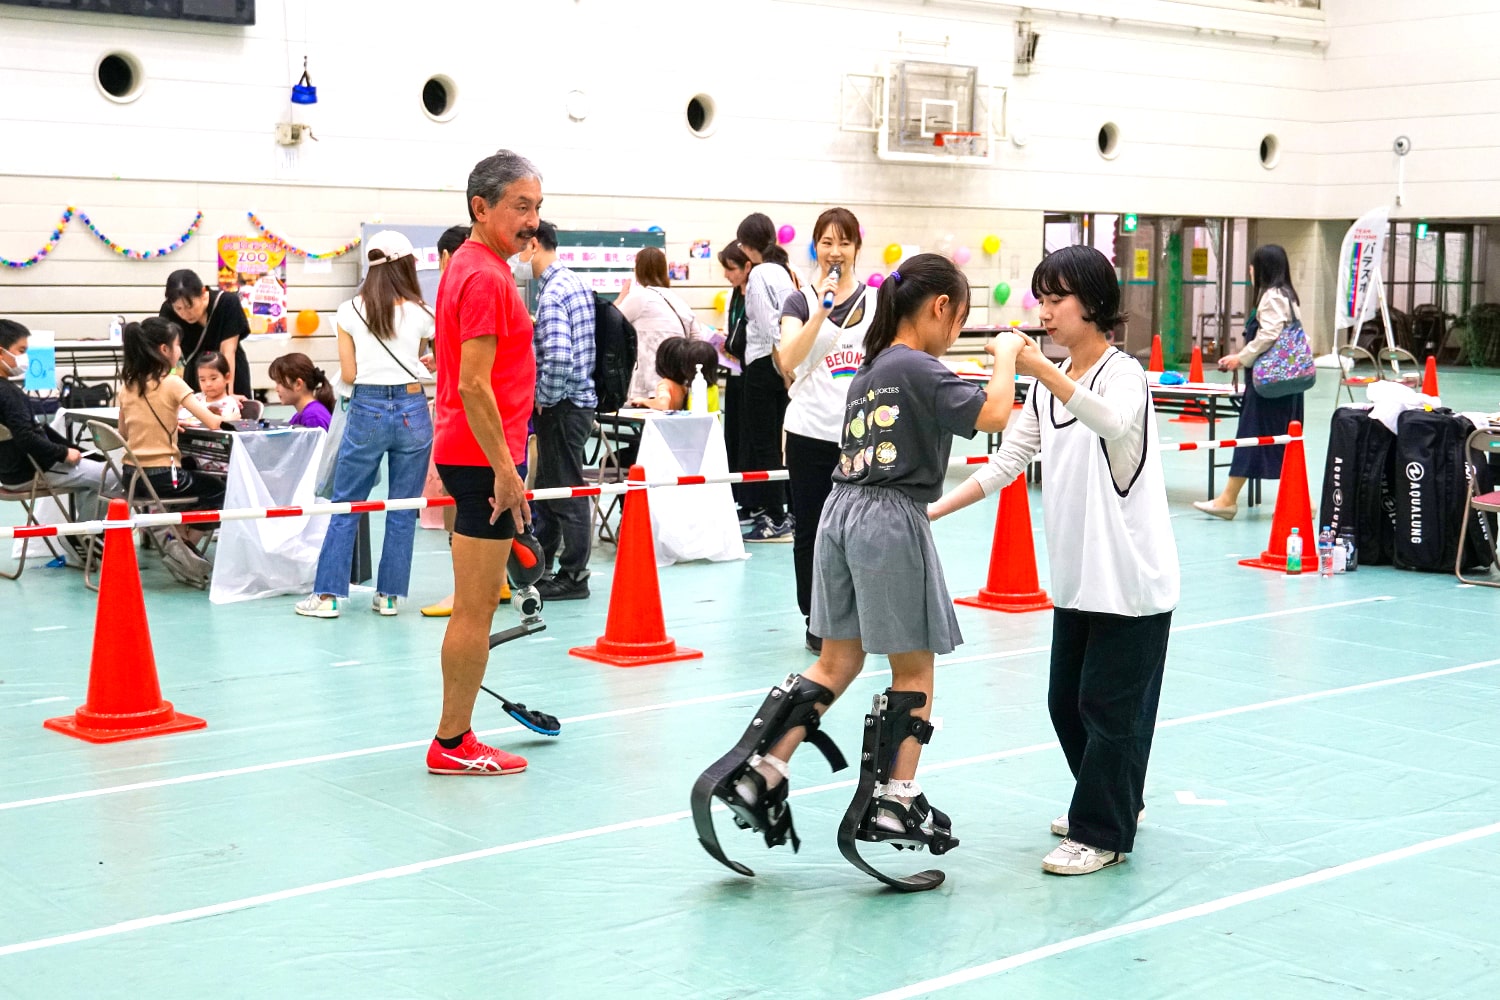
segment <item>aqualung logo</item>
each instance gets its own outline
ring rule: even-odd
[[[1425,475],[1425,468],[1421,463],[1413,461],[1406,464],[1405,471],[1409,483],[1408,494],[1410,509],[1408,536],[1411,545],[1421,545],[1423,541],[1423,514],[1422,493],[1420,485]]]

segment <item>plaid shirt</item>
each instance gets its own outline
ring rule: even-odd
[[[580,407],[593,408],[598,404],[593,378],[596,357],[595,334],[595,301],[592,293],[574,272],[555,262],[541,274],[538,308],[534,329],[534,345],[537,367],[536,407],[543,408],[568,400]]]

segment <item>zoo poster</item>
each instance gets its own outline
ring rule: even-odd
[[[223,236],[218,239],[218,285],[221,290],[238,294],[252,335],[287,333],[288,328],[286,314],[286,266],[287,250],[265,239],[251,237]]]

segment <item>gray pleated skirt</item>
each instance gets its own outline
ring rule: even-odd
[[[963,642],[934,544],[925,505],[893,488],[836,483],[823,512],[816,539],[810,622],[810,632],[824,639],[861,640],[866,653],[885,654],[927,650],[946,655]]]

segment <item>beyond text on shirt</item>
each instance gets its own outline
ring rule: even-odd
[[[496,349],[490,379],[513,463],[525,462],[529,420],[533,407],[536,373],[532,324],[507,263],[487,246],[471,238],[455,251],[438,290],[436,337],[438,374],[434,460],[440,464],[486,466],[490,464],[470,427],[459,390],[462,342],[487,335],[496,338]]]
[[[354,343],[356,355],[356,385],[399,385],[419,381],[430,381],[431,377],[420,362],[422,341],[432,338],[436,323],[435,318],[424,305],[414,302],[402,302],[396,306],[392,317],[395,334],[389,339],[381,342],[367,326],[368,309],[360,296],[340,304],[335,318],[338,328],[349,334]]]
[[[790,400],[784,419],[785,430],[805,437],[836,443],[840,441],[848,389],[864,358],[864,339],[875,313],[876,293],[859,284],[847,299],[836,304],[831,312],[824,317],[807,357],[795,370],[796,379],[789,391]],[[818,289],[810,282],[806,288],[787,296],[781,316],[795,318],[806,324],[815,309],[820,309]]]

